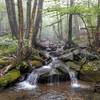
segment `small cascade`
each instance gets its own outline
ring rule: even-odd
[[[69,68],[71,67],[63,63],[56,57],[51,56],[49,52],[46,53],[49,59],[49,56],[52,60],[51,63],[50,63],[39,68],[33,70],[31,74],[29,75],[25,81],[19,83],[18,85],[18,89],[30,89],[28,90],[33,89],[37,87],[37,82],[40,75],[47,73],[49,73],[50,77],[51,78],[47,81],[49,81],[49,85],[53,85],[53,75],[56,75],[57,71],[56,72],[56,68],[60,66],[60,65],[64,67],[65,71],[68,71],[70,78],[71,82],[71,86],[72,88],[76,88],[80,87],[80,84],[79,84],[77,79],[76,76],[75,72]],[[55,79],[55,81],[59,81],[59,74],[57,79]],[[59,82],[58,83],[59,85]]]
[[[57,57],[51,57],[52,59],[52,63],[49,64],[49,67],[50,65],[52,69],[51,70],[49,76],[50,74],[50,79],[47,81],[49,81],[49,85],[53,85],[53,75],[56,74],[56,68],[58,67],[59,63],[59,61]],[[56,81],[56,80],[55,79],[55,81]]]
[[[37,86],[38,77],[43,74],[48,72],[53,75],[55,71],[54,71],[56,68],[56,64],[57,66],[58,61],[56,57],[50,57],[52,58],[52,62],[49,64],[41,67],[32,71],[32,72],[27,78],[25,81],[19,83],[18,85],[18,89],[30,89],[28,90],[36,88]],[[52,83],[52,79],[50,79],[51,84]]]
[[[53,85],[53,76],[56,72],[55,73],[55,69],[53,69],[51,70],[49,76],[50,74],[49,82],[48,80],[49,84],[49,85]]]
[[[34,70],[28,77],[25,81],[19,83],[18,85],[18,89],[24,89],[31,90],[37,87],[38,73],[37,74]]]
[[[37,81],[38,77],[39,76],[37,72],[33,71],[28,77],[26,81],[30,83],[32,85],[36,86],[37,85]]]
[[[75,71],[71,70],[70,67],[70,66],[63,64],[62,64],[64,67],[68,72],[70,77],[71,83],[71,87],[74,88],[79,88],[80,86],[80,84],[78,82]]]
[[[80,83],[79,85],[77,78],[76,77],[76,75],[74,71],[70,71],[69,73],[71,81],[71,87],[74,88],[79,88],[80,87]]]

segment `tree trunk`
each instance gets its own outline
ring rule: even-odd
[[[84,24],[87,31],[87,36],[89,45],[88,43],[88,45],[91,47],[92,47],[90,38],[90,34],[88,28],[84,19],[82,15],[81,17],[80,13],[79,16],[82,20]]]
[[[29,28],[30,26],[29,27],[30,23],[31,9],[31,6],[32,0],[28,0],[27,3],[27,8],[26,21],[27,26],[26,29],[26,38],[30,37],[29,36]]]
[[[95,42],[96,46],[99,46],[100,48],[100,15],[98,15],[97,18],[97,24],[95,37]],[[100,0],[98,0],[98,7],[100,7]]]
[[[74,31],[76,38],[80,38],[80,33],[79,35],[80,32],[79,27],[79,23],[78,16],[76,15],[74,15],[74,21],[75,27],[74,25],[75,30]]]
[[[68,38],[68,42],[71,43],[72,41],[72,14],[70,14],[69,17],[69,25]]]
[[[22,0],[18,0],[18,11],[19,25],[19,38],[18,41],[19,49],[18,53],[20,54],[18,54],[20,58],[22,57],[23,53],[23,49],[24,43],[23,45],[24,41],[23,43],[24,34],[24,32],[23,28],[24,30],[23,25],[23,11]]]
[[[15,7],[14,0],[5,0],[7,10],[9,22],[11,30],[12,35],[16,37],[17,39],[18,37],[18,27],[16,18]]]
[[[73,14],[70,14],[69,17],[69,29],[68,34],[68,38],[69,48],[71,46],[72,42],[72,20]],[[70,7],[72,7],[74,3],[74,1],[72,0],[70,0]]]
[[[30,20],[30,24],[29,37],[29,47],[31,50],[32,46],[34,46],[33,42],[32,44],[33,40],[33,33],[35,29],[34,22],[36,10],[37,2],[37,0],[35,0],[33,6],[33,8]]]
[[[35,47],[36,45],[36,40],[38,32],[40,27],[39,28],[40,24],[40,23],[42,19],[42,15],[43,3],[44,0],[39,0],[37,6],[37,10],[35,22],[35,31],[33,32],[33,36],[32,43]]]
[[[69,14],[69,18],[68,23],[69,21],[68,26],[68,40],[67,40],[65,45],[64,48],[65,49],[74,47],[78,46],[73,42],[72,37],[72,31],[73,19],[73,14],[71,13]],[[70,0],[70,6],[71,8],[74,4],[74,0]]]

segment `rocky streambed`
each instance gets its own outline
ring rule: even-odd
[[[11,89],[4,90],[4,92],[2,92],[2,95],[6,95],[7,93],[9,94],[5,97],[0,96],[0,98],[3,98],[3,100],[7,100],[4,98],[10,97],[8,96],[16,95],[14,99],[7,99],[10,100],[16,100],[21,98],[21,100],[25,99],[30,98],[29,100],[47,100],[44,98],[46,98],[50,95],[51,95],[49,99],[48,97],[48,100],[71,100],[67,98],[69,98],[73,97],[74,94],[72,92],[72,95],[68,97],[67,97],[63,95],[67,92],[68,94],[67,95],[71,94],[70,91],[70,89],[73,91],[70,86],[72,85],[68,84],[72,82],[71,77],[73,78],[73,74],[72,72],[71,76],[69,72],[74,71],[75,73],[75,79],[76,77],[78,81],[83,81],[81,86],[81,83],[80,85],[80,90],[78,87],[78,91],[80,91],[81,87],[83,92],[82,95],[80,92],[75,94],[77,99],[77,94],[79,99],[82,100],[92,100],[92,99],[88,99],[93,97],[92,94],[92,92],[94,96],[95,94],[97,99],[93,99],[94,100],[98,100],[99,96],[98,95],[100,91],[100,65],[100,61],[99,54],[90,51],[86,48],[76,47],[77,48],[74,47],[70,49],[66,49],[64,50],[62,46],[59,47],[53,46],[53,48],[51,47],[47,47],[40,49],[33,49],[32,53],[28,60],[24,60],[20,63],[14,67],[9,70],[6,74],[2,76],[2,72],[0,72],[1,76],[0,77],[0,87],[9,87],[16,85],[16,83],[26,80],[29,75],[30,75],[33,70],[38,71],[42,74],[40,74],[37,81],[39,88],[44,89],[47,87],[48,88],[52,88],[51,90],[45,90],[44,93],[38,92],[40,93],[38,99],[31,99],[36,97],[32,96],[36,94],[31,94],[33,95],[29,97],[30,94],[29,94],[23,90],[22,91],[23,95],[24,93],[28,96],[23,96],[19,97],[17,91],[12,90],[15,92],[13,94]],[[13,59],[17,59],[16,58],[13,54],[9,55],[6,54],[6,57],[5,55],[1,55],[0,63],[0,67],[1,69],[5,66],[11,67],[10,66],[9,64],[12,63]],[[89,89],[89,93],[85,92],[87,93],[84,94],[84,90],[83,88],[86,88],[86,91]],[[53,86],[47,86],[47,84],[51,84],[49,83],[53,83]],[[89,87],[90,88],[86,87],[88,82],[89,82]],[[62,83],[66,89],[65,91],[64,88],[62,88]],[[61,89],[62,90],[59,92],[58,92],[57,88]],[[57,96],[59,95],[60,92],[61,94],[61,97]],[[42,83],[43,85],[43,86],[38,84]],[[54,87],[55,86],[56,88],[56,90],[53,89]],[[57,60],[52,59],[54,58],[57,58]],[[56,86],[55,85],[56,84],[58,84],[58,83],[60,84]],[[88,93],[89,96],[90,97],[86,96]],[[53,95],[54,94],[55,94],[54,97],[52,97]],[[85,82],[85,85],[82,84]],[[67,89],[67,88],[69,88],[68,92]],[[87,99],[83,99],[86,97]],[[57,98],[55,99],[51,99],[53,98]],[[47,92],[51,91],[50,93]],[[63,91],[62,94],[61,92],[62,91]],[[91,94],[90,96],[89,94],[90,93]],[[35,95],[38,96],[38,94]],[[43,88],[40,87],[42,86]],[[67,80],[67,84],[66,82]]]

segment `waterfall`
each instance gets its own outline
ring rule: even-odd
[[[29,75],[25,81],[19,83],[18,86],[19,89],[30,89],[28,90],[33,89],[37,87],[37,82],[40,75],[47,73],[49,73],[50,77],[49,81],[52,86],[53,77],[52,74],[53,76],[56,72],[56,68],[60,66],[61,64],[65,70],[66,71],[68,71],[70,78],[71,82],[71,86],[72,88],[76,88],[80,87],[80,86],[77,79],[76,75],[74,71],[69,68],[71,67],[67,65],[58,60],[58,59],[59,58],[55,57],[50,56],[47,52],[47,55],[51,57],[52,61],[52,62],[47,65],[45,65],[39,68],[33,70],[31,74],[29,74]],[[59,79],[59,76],[58,77]]]
[[[49,76],[50,74],[50,77],[48,81],[49,85],[53,85],[53,78],[52,74],[53,76],[56,72],[55,73],[55,69],[53,69],[51,70]]]
[[[42,74],[49,72],[49,73],[53,73],[53,69],[54,71],[58,62],[58,61],[56,57],[52,57],[52,62],[49,64],[41,67],[32,71],[32,72],[27,78],[25,81],[19,83],[18,85],[18,89],[30,89],[28,90],[36,88],[37,86],[38,77]],[[51,81],[52,81],[52,80],[51,79]]]
[[[31,90],[37,87],[37,81],[39,76],[37,72],[33,71],[27,78],[25,81],[19,83],[17,87],[19,89],[24,89]]]
[[[37,85],[37,81],[39,74],[38,76],[38,72],[37,74],[34,70],[28,77],[26,81],[30,83],[32,85]]]
[[[69,73],[71,82],[71,86],[72,88],[76,88],[80,87],[80,83],[79,85],[76,75],[74,71],[70,71]]]
[[[80,86],[80,84],[78,82],[75,71],[71,70],[69,66],[67,66],[67,70],[69,74],[71,82],[71,87],[74,88],[79,88]]]
[[[79,88],[80,86],[80,85],[76,76],[75,70],[74,72],[71,68],[70,70],[70,66],[68,65],[63,64],[65,63],[60,64],[63,66],[66,71],[68,71],[70,77],[71,83],[71,87],[74,88]]]

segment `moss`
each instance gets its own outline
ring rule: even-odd
[[[30,62],[32,66],[37,67],[42,66],[42,62],[37,60],[32,60],[34,61],[30,61]]]
[[[2,55],[6,55],[15,53],[17,49],[17,46],[13,44],[14,45],[4,46],[5,47],[0,46],[0,50],[1,48],[0,53]]]
[[[33,60],[37,60],[42,61],[42,58],[39,56],[33,56],[32,58]]]
[[[17,40],[11,38],[13,37],[10,35],[6,35],[1,37],[0,38],[0,55],[8,55],[10,53],[15,53],[17,48]]]
[[[9,61],[4,59],[0,59],[0,65],[10,64],[9,63]]]
[[[98,69],[95,65],[90,62],[89,62],[85,64],[84,64],[81,70],[82,73],[87,72],[94,72],[98,71]]]
[[[74,62],[70,61],[69,60],[66,64],[72,69],[77,70],[75,71],[79,71],[81,66],[80,66]]]
[[[85,64],[84,64],[81,70],[80,71],[80,76],[79,76],[81,80],[92,82],[99,82],[100,80],[100,69],[99,71],[98,67],[95,62],[89,62]]]
[[[20,72],[17,70],[14,69],[8,72],[8,73],[1,77],[0,78],[0,86],[5,86],[10,83],[14,81],[20,77]]]
[[[34,57],[35,56],[39,56],[40,51],[34,48],[32,50],[32,56]]]

